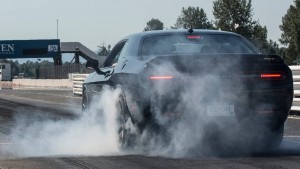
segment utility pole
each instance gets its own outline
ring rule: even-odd
[[[58,38],[58,24],[59,20],[57,18],[57,40]]]

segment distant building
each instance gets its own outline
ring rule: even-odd
[[[0,81],[10,81],[11,79],[11,64],[9,63],[0,63]]]

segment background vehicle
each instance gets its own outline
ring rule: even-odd
[[[93,98],[98,93],[107,85],[117,89],[121,91],[118,102],[119,118],[118,141],[123,149],[134,146],[138,137],[146,131],[151,131],[153,138],[161,134],[169,142],[172,137],[178,136],[177,132],[192,132],[187,136],[178,137],[189,137],[197,143],[207,139],[211,143],[219,139],[215,136],[230,139],[229,143],[236,145],[243,141],[250,147],[275,147],[279,145],[282,139],[284,123],[291,107],[293,96],[293,83],[291,71],[279,56],[273,55],[262,55],[249,41],[237,34],[228,32],[204,30],[169,30],[165,31],[158,31],[138,33],[124,38],[114,47],[101,68],[95,60],[88,61],[86,65],[96,70],[85,81],[83,87],[83,110],[87,109]],[[129,120],[133,123],[137,132],[133,133],[131,128],[126,125]],[[202,137],[194,137],[200,133]]]

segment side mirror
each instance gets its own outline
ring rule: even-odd
[[[104,75],[105,75],[110,72],[105,72],[101,71],[99,67],[99,64],[98,60],[91,59],[93,60],[88,60],[85,65],[86,68],[89,69],[95,70],[97,74]]]

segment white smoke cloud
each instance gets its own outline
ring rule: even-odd
[[[83,112],[78,118],[72,119],[49,120],[44,117],[33,117],[27,118],[23,116],[21,117],[16,117],[18,126],[14,130],[22,134],[12,133],[13,142],[15,143],[14,148],[9,150],[16,155],[21,156],[44,156],[67,155],[100,155],[115,154],[119,152],[117,147],[115,130],[116,132],[116,108],[115,104],[119,91],[106,88],[94,101],[91,105],[90,111]]]

